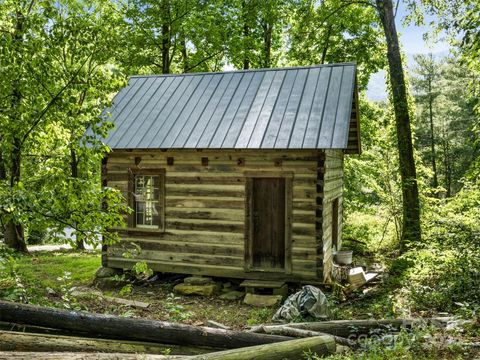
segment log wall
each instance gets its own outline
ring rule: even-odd
[[[124,197],[128,199],[128,187],[129,169],[165,169],[165,231],[129,228],[117,230],[122,241],[107,248],[106,265],[117,268],[128,268],[138,261],[146,261],[155,271],[257,279],[281,279],[289,281],[322,280],[324,263],[330,261],[330,255],[319,257],[318,247],[319,237],[318,221],[328,228],[327,220],[321,221],[328,213],[328,209],[323,209],[323,181],[327,181],[325,186],[328,193],[327,204],[333,195],[341,194],[342,156],[341,152],[329,152],[326,158],[324,151],[312,150],[284,151],[210,150],[197,151],[185,150],[143,150],[123,151],[115,150],[109,154],[107,163],[103,170],[104,183],[121,191]],[[280,172],[292,173],[291,274],[256,272],[246,272],[244,247],[245,227],[245,191],[246,177],[250,172]],[[141,250],[133,250],[133,259],[122,255],[127,251],[135,248],[132,243],[137,244]],[[328,245],[327,232],[322,232],[324,247]],[[321,173],[325,180],[319,179]]]
[[[338,222],[337,227],[338,231],[337,238],[338,248],[341,248],[341,244],[343,205],[343,150],[326,150],[324,159],[320,161],[318,169],[318,176],[319,190],[317,202],[322,211],[317,211],[316,224],[317,254],[317,262],[323,264],[317,268],[322,270],[318,275],[319,278],[323,277],[323,282],[330,282],[333,269],[332,238],[332,221],[336,218]],[[333,203],[336,198],[338,201],[338,217],[333,216]]]

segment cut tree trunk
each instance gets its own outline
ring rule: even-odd
[[[397,331],[403,328],[409,328],[413,325],[429,324],[439,327],[444,327],[450,318],[427,318],[423,319],[381,319],[377,320],[373,319],[365,320],[338,320],[318,322],[302,323],[293,323],[277,325],[276,324],[268,325],[262,325],[254,327],[249,331],[254,332],[264,332],[265,330],[272,332],[276,328],[283,328],[287,327],[307,330],[325,333],[349,339],[362,335],[370,336],[371,330],[384,330],[387,332]]]
[[[66,360],[64,359],[73,360],[161,360],[190,359],[190,356],[153,355],[147,354],[133,354],[111,353],[81,353],[69,352],[51,353],[29,352],[0,352],[0,360],[23,360],[27,359],[44,360]]]
[[[420,209],[416,169],[413,150],[413,146],[410,117],[408,105],[407,92],[405,81],[398,38],[395,23],[392,0],[376,0],[376,6],[384,31],[387,44],[387,56],[389,67],[390,82],[392,90],[392,99],[395,116],[397,139],[397,144],[399,156],[399,169],[401,176],[401,181],[403,204],[402,249],[404,249],[407,243],[421,242]]]
[[[303,338],[319,336],[329,335],[334,337],[336,343],[341,345],[346,346],[353,348],[357,347],[357,342],[342,337],[316,331],[290,327],[291,326],[263,326],[262,329],[264,333],[275,335],[279,335],[299,338]]]
[[[249,333],[172,323],[168,322],[143,319],[133,319],[110,315],[106,315],[47,308],[37,306],[0,301],[0,321],[18,323],[74,331],[85,332],[110,337],[119,337],[123,339],[160,342],[164,344],[172,344],[194,346],[201,346],[227,349],[265,344],[291,340],[289,337],[261,334]]]
[[[0,351],[23,351],[46,352],[97,352],[108,353],[112,352],[123,353],[138,353],[159,354],[172,353],[170,354],[195,355],[202,354],[212,350],[211,349],[187,347],[175,345],[164,345],[152,343],[105,339],[96,339],[68,336],[16,332],[8,331],[0,331]]]
[[[298,359],[304,358],[305,354],[310,352],[319,355],[330,355],[336,353],[336,344],[333,336],[325,335],[292,340],[279,343],[255,346],[204,354],[193,357],[193,359],[198,360],[269,360]]]

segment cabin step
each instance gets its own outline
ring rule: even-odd
[[[267,291],[273,295],[281,295],[284,299],[288,294],[288,286],[285,282],[279,281],[257,280],[244,280],[240,285],[240,287],[244,287],[246,293],[254,294],[258,294],[259,292],[263,292]]]

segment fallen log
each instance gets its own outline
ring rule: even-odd
[[[156,355],[144,354],[133,354],[111,353],[84,353],[66,352],[52,353],[30,352],[0,352],[0,360],[23,360],[27,359],[44,360],[63,360],[67,359],[72,360],[164,360],[189,359],[192,357],[186,356]]]
[[[275,335],[280,335],[298,338],[314,337],[317,336],[330,335],[328,334],[316,331],[302,329],[298,328],[294,328],[289,326],[263,326],[262,330],[265,333]],[[356,348],[358,345],[355,341],[338,336],[332,335],[334,338],[336,343],[345,346],[352,348]]]
[[[452,318],[427,318],[425,319],[381,319],[377,320],[373,319],[365,320],[338,320],[318,322],[300,323],[277,324],[256,326],[251,329],[250,332],[259,333],[264,332],[264,328],[267,326],[271,332],[273,328],[289,327],[325,333],[346,338],[356,337],[362,335],[369,336],[374,331],[382,330],[387,332],[398,331],[402,328],[411,328],[413,325],[428,324],[440,327],[446,326],[447,321]]]
[[[171,354],[193,355],[202,354],[211,351],[211,349],[201,348],[197,348],[175,345],[166,345],[134,341],[115,340],[107,339],[97,339],[67,336],[15,332],[9,331],[0,331],[0,351],[20,351],[51,352],[85,352],[120,353]]]
[[[19,324],[8,322],[0,322],[0,330],[20,332],[36,333],[41,334],[50,334],[67,335],[78,336],[89,337],[84,333],[72,333],[68,331],[64,330],[54,329],[44,327],[27,325],[23,324]]]
[[[274,344],[269,344],[215,352],[195,356],[191,359],[198,360],[267,360],[302,359],[307,351],[319,355],[330,355],[336,353],[336,345],[334,337],[329,335],[320,336],[291,340]]]
[[[137,318],[127,318],[116,316],[63,310],[10,302],[0,301],[0,321],[11,322],[86,333],[99,335],[103,337],[117,337],[130,340],[152,341],[164,344],[170,344],[207,347],[227,349],[273,343],[290,340],[291,338],[282,336],[241,332],[229,330],[201,327],[175,323]]]

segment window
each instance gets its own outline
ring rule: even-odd
[[[129,218],[129,227],[133,228],[148,229],[155,229],[159,230],[163,229],[164,223],[164,170],[143,170],[131,170],[129,185],[130,189],[129,191],[130,197],[129,204],[133,211]]]
[[[136,224],[137,227],[158,227],[160,224],[160,215],[158,210],[159,196],[159,176],[149,175],[150,176],[138,175],[135,178],[135,187],[134,191]]]

